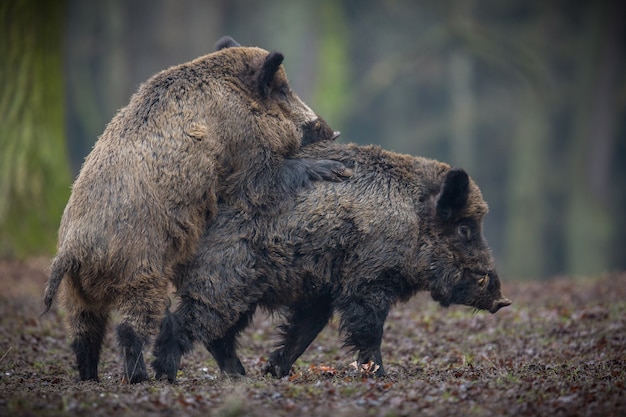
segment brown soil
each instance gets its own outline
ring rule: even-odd
[[[274,320],[260,313],[241,339],[240,356],[249,376],[234,381],[220,375],[210,355],[200,347],[184,358],[177,385],[153,380],[137,385],[121,384],[121,365],[112,332],[107,337],[100,365],[100,383],[75,381],[74,361],[62,322],[62,314],[56,303],[49,314],[40,317],[47,261],[35,260],[26,262],[0,261],[0,416],[206,416],[275,416],[298,415],[324,416],[493,415],[530,416],[626,416],[626,274],[614,274],[583,280],[560,278],[545,282],[505,283],[504,292],[515,304],[495,314],[475,313],[465,307],[441,308],[424,293],[393,309],[386,323],[383,350],[388,377],[373,379],[351,368],[353,357],[340,347],[336,320],[330,324],[295,365],[291,376],[276,380],[259,373],[275,339]]]

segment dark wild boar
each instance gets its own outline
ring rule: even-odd
[[[291,158],[303,144],[332,139],[338,135],[291,91],[282,64],[282,54],[252,47],[242,47],[230,38],[224,38],[216,44],[218,51],[158,73],[141,85],[128,104],[112,119],[86,159],[75,182],[60,224],[57,254],[53,261],[44,301],[47,312],[61,283],[68,328],[81,380],[97,380],[99,356],[111,310],[118,309],[122,318],[116,332],[124,361],[124,378],[132,383],[145,380],[147,376],[142,350],[156,332],[168,302],[167,289],[177,264],[187,262],[193,255],[207,223],[215,217],[219,200],[250,211],[263,210],[275,203],[275,189],[287,194],[315,179],[337,180],[347,172],[339,162]]]
[[[373,363],[377,376],[385,373],[380,350],[384,323],[390,309],[395,303],[407,300],[418,291],[426,291],[443,306],[461,304],[494,312],[512,303],[500,293],[500,283],[491,253],[482,233],[482,220],[488,209],[479,189],[464,171],[433,160],[388,152],[373,146],[329,144],[310,145],[298,155],[303,158],[339,160],[354,171],[352,177],[343,183],[316,183],[313,190],[299,193],[295,199],[285,199],[280,215],[252,216],[236,208],[222,207],[215,222],[207,228],[195,258],[181,273],[180,303],[176,311],[164,320],[156,342],[154,367],[158,378],[164,376],[174,381],[182,355],[192,349],[194,342],[201,341],[212,354],[223,372],[234,375],[245,374],[236,352],[236,337],[248,324],[258,306],[284,314],[281,345],[270,356],[265,371],[277,377],[288,375],[292,365],[325,326],[334,312],[340,315],[340,329],[347,347],[358,353],[358,365]]]

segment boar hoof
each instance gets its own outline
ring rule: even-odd
[[[133,384],[140,383],[145,381],[148,380],[148,376],[147,372],[142,372],[136,371],[129,377],[128,375],[124,375],[122,378],[121,383],[124,384],[129,384],[127,383]]]
[[[222,373],[230,377],[238,378],[246,375],[246,373],[245,369],[239,360],[236,361],[236,362],[225,367],[222,371]]]
[[[289,374],[289,370],[286,371],[279,366],[280,365],[275,365],[271,363],[268,363],[263,369],[263,374],[269,374],[276,378],[281,378],[288,375]]]
[[[325,181],[336,182],[341,182],[353,175],[353,171],[340,162],[332,160],[318,160],[313,168],[313,173],[310,174],[314,177],[318,177]]]
[[[281,378],[288,375],[290,371],[291,367],[287,367],[285,363],[284,357],[282,353],[277,351],[272,354],[268,360],[267,364],[263,368],[263,374],[270,374],[276,378]]]
[[[155,379],[158,381],[163,381],[167,380],[170,383],[176,383],[176,377],[171,377],[163,372],[157,372],[155,375]]]
[[[168,382],[172,383],[176,383],[176,375],[178,368],[176,365],[164,366],[160,363],[158,359],[152,362],[152,366],[155,371],[155,379],[159,381],[165,380],[166,378]]]
[[[85,379],[78,375],[71,378],[71,381],[75,383],[78,383],[86,381],[92,381],[98,383],[100,382],[100,380],[97,376],[93,378]]]

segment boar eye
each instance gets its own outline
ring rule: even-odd
[[[469,227],[465,225],[462,225],[458,227],[457,232],[461,238],[462,238],[467,241],[469,241],[471,238],[471,231]]]
[[[481,276],[478,280],[478,283],[481,288],[486,288],[489,283],[489,281],[490,279],[488,274],[485,274],[482,278]]]
[[[276,89],[276,92],[279,98],[285,100],[287,99],[289,92],[289,88],[286,86],[281,86]]]

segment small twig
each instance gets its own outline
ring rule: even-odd
[[[500,371],[500,367],[495,364],[491,359],[486,356],[488,355],[482,354],[483,359],[484,359],[491,364],[493,368],[499,371]]]
[[[134,375],[136,370],[140,359],[142,359],[142,355],[143,349],[145,346],[145,341],[143,344],[142,342],[142,346],[133,368],[132,375],[133,377]],[[129,381],[130,383],[130,378]]]
[[[129,371],[126,366],[126,360],[124,360],[124,363],[125,375],[128,382],[130,384],[133,377],[137,368],[139,361],[142,357],[143,348],[145,347],[145,341],[142,345],[141,350],[136,360],[131,373],[129,373]],[[124,347],[123,350],[123,354],[125,358],[126,355],[126,348]]]
[[[12,346],[11,346],[0,359],[0,362],[2,362],[2,361],[8,354],[12,349]]]
[[[481,354],[482,358],[486,360],[493,368],[495,370],[501,375],[503,376],[507,374],[506,368],[504,366],[497,364],[489,358],[486,354]],[[498,358],[494,359],[497,361],[502,362],[502,359],[498,360]],[[495,356],[498,356],[497,352]]]

